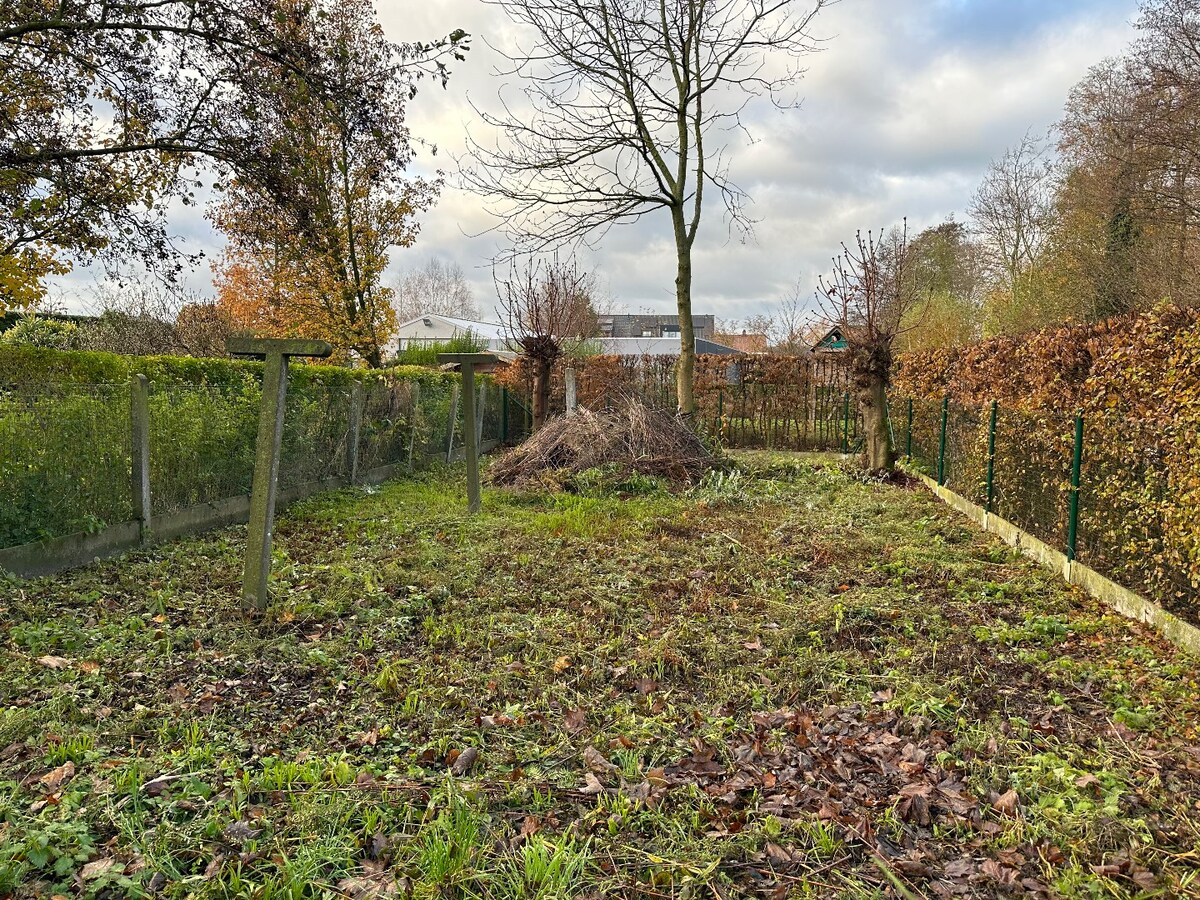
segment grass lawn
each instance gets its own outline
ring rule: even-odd
[[[920,488],[863,483],[823,460],[746,453],[738,469],[679,496],[637,482],[620,496],[594,489],[563,495],[485,492],[483,515],[467,518],[456,472],[315,498],[288,511],[277,526],[276,602],[265,622],[247,622],[236,612],[243,530],[232,528],[58,577],[0,587],[0,896],[309,897],[713,897],[1200,896],[1200,763],[1196,661],[1086,598],[966,524]]]

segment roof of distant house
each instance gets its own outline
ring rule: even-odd
[[[766,353],[769,348],[768,335],[761,333],[748,333],[744,332],[740,334],[718,334],[717,336],[723,344],[746,353]]]
[[[401,329],[407,326],[426,319],[437,319],[450,325],[461,332],[469,332],[478,337],[490,339],[505,337],[504,327],[498,323],[492,323],[482,322],[438,314],[425,314],[413,318],[396,326]]]

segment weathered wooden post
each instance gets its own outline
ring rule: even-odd
[[[268,602],[268,581],[270,569],[274,511],[278,479],[280,451],[286,404],[288,358],[295,356],[325,358],[333,353],[332,345],[323,341],[244,338],[229,338],[225,344],[230,355],[264,358],[263,388],[258,432],[255,449],[255,467],[253,475],[246,559],[243,577],[242,602],[243,609],[265,610]]]
[[[481,492],[479,474],[479,433],[474,426],[476,422],[476,394],[475,377],[476,371],[487,372],[493,371],[499,357],[492,353],[439,353],[437,359],[440,364],[456,366],[460,369],[462,378],[461,393],[464,417],[464,435],[467,478],[468,509],[471,514],[481,510]]]
[[[577,396],[576,373],[575,369],[569,367],[564,370],[565,386],[565,410],[567,415],[573,414],[577,407]]]
[[[150,539],[152,507],[151,500],[148,381],[144,374],[134,374],[131,380],[131,406],[132,494],[134,519],[139,523],[141,544],[145,545]]]

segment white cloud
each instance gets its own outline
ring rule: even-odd
[[[830,38],[826,50],[809,58],[803,108],[782,113],[769,106],[752,111],[749,122],[757,143],[739,147],[732,158],[732,176],[754,199],[749,213],[758,221],[752,243],[730,241],[718,207],[711,208],[696,248],[694,310],[726,317],[745,316],[770,306],[800,275],[810,288],[838,248],[855,230],[888,226],[907,216],[913,230],[963,211],[986,164],[1029,131],[1046,131],[1058,117],[1070,88],[1095,63],[1122,50],[1132,37],[1136,0],[1046,3],[1029,0],[844,0],[819,18],[816,32]],[[474,47],[445,90],[426,81],[408,112],[413,133],[439,146],[436,157],[422,150],[417,170],[452,169],[468,127],[479,140],[488,137],[466,98],[488,105],[501,82],[492,72],[500,57],[487,45],[511,46],[517,34],[496,6],[465,0],[413,4],[407,0],[384,0],[378,9],[386,32],[395,40],[428,39],[462,27],[474,35]],[[597,268],[615,299],[632,310],[673,308],[674,257],[667,223],[656,213],[635,224],[613,228],[586,261]],[[501,245],[480,199],[448,186],[436,208],[425,216],[416,246],[398,253],[393,268],[407,270],[436,255],[463,265],[484,310],[494,302],[489,260]],[[178,228],[212,253],[219,241],[193,209],[177,216]],[[192,286],[208,285],[206,266],[191,277]]]

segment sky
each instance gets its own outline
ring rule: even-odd
[[[730,175],[752,199],[748,212],[756,224],[748,241],[732,237],[719,205],[708,208],[694,251],[693,312],[732,320],[770,311],[798,282],[803,300],[810,300],[818,275],[827,272],[840,242],[852,240],[856,231],[889,227],[907,218],[911,234],[955,214],[960,220],[988,163],[1029,133],[1044,134],[1059,117],[1070,89],[1096,62],[1121,52],[1135,35],[1136,0],[842,0],[821,13],[811,29],[824,48],[807,59],[799,109],[778,110],[768,102],[750,106],[743,117],[752,138],[730,148]],[[484,200],[456,186],[457,159],[464,153],[467,132],[483,144],[493,139],[470,103],[494,110],[498,89],[515,84],[494,74],[501,59],[492,47],[511,47],[520,36],[501,8],[475,0],[376,0],[385,33],[395,41],[429,40],[462,27],[473,35],[467,62],[457,64],[446,89],[425,81],[408,109],[408,127],[423,142],[413,173],[445,172],[447,184],[436,207],[422,216],[420,235],[413,247],[396,251],[387,278],[393,282],[433,257],[460,264],[470,282],[483,319],[491,319],[495,301],[490,261],[507,247]],[[594,250],[581,253],[583,265],[594,269],[613,307],[631,312],[674,311],[674,245],[664,212],[610,230]],[[216,257],[222,241],[195,208],[177,207],[171,217],[182,246]],[[55,286],[58,300],[70,309],[86,308],[95,272],[81,268]],[[213,293],[207,262],[188,275],[186,286],[202,296]]]

